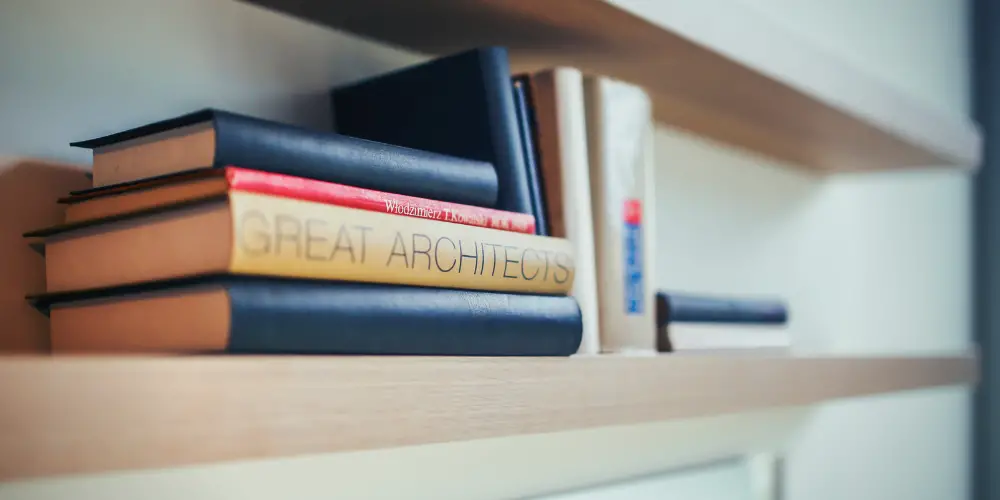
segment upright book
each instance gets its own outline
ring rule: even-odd
[[[576,257],[576,275],[571,293],[578,302],[581,309],[583,324],[583,336],[580,349],[580,354],[595,354],[600,351],[598,297],[587,139],[587,130],[582,75],[580,71],[570,68],[557,68],[532,74],[529,78],[531,105],[534,116],[537,158],[544,188],[545,207],[550,236],[565,238],[572,244]]]
[[[425,198],[486,207],[495,206],[499,181],[490,163],[303,128],[212,109],[207,109],[99,138],[72,144],[93,150],[93,183],[97,187],[126,183],[198,168],[233,166],[303,177]]]
[[[513,79],[513,89],[515,106],[522,146],[524,151],[523,155],[528,181],[529,193],[532,209],[532,213],[536,219],[536,234],[543,235],[551,235],[544,194],[543,179],[539,164],[539,154],[537,140],[537,122],[531,94],[530,79],[525,75],[519,75]]]
[[[553,294],[565,294],[572,286],[575,265],[572,247],[566,240],[388,214],[260,194],[234,191],[224,195],[189,201],[155,211],[116,219],[64,225],[25,235],[45,237],[46,291],[61,292],[221,273],[335,280],[451,288]]]
[[[567,356],[577,351],[581,330],[579,309],[572,297],[524,295],[354,283],[330,283],[250,277],[208,277],[122,289],[97,290],[37,298],[50,310],[52,347],[55,352],[211,353],[413,355],[505,356]]]
[[[74,192],[59,201],[66,204],[65,220],[70,223],[94,220],[150,210],[158,207],[210,196],[220,196],[232,191],[259,193],[399,215],[533,234],[535,223],[531,215],[426,199],[293,176],[233,167],[192,170],[123,185],[110,186]]]
[[[649,96],[639,87],[602,77],[588,77],[585,81],[586,109],[588,120],[588,136],[598,283],[600,292],[600,315],[602,350],[625,353],[656,353],[653,254],[655,219],[652,137],[653,131],[652,108]]]
[[[534,212],[525,157],[525,149],[520,132],[507,53],[503,47],[486,47],[440,58],[337,88],[332,90],[332,112],[336,129],[343,134],[488,162],[494,164],[499,183],[499,193],[496,208],[507,211],[533,214],[539,220],[539,214]]]

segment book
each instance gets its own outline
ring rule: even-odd
[[[536,214],[536,235],[550,235],[547,220],[547,213],[544,195],[543,181],[538,162],[538,155],[535,136],[537,127],[531,102],[530,83],[527,76],[521,75],[513,79],[513,91],[516,115],[522,146],[524,151],[523,155],[528,179],[529,195],[532,206],[532,214]]]
[[[540,296],[356,283],[338,283],[253,277],[208,277],[114,290],[97,290],[42,298],[49,310],[53,351],[59,353],[84,352],[310,354],[505,356],[568,356],[576,351],[581,336],[580,312],[572,297]]]
[[[709,352],[718,354],[745,351],[761,354],[788,354],[792,348],[791,333],[786,325],[749,324],[694,323],[671,323],[659,329],[658,352]]]
[[[587,130],[583,89],[583,77],[579,70],[568,68],[556,68],[531,74],[529,78],[531,102],[534,118],[539,170],[543,181],[545,206],[550,236],[567,239],[573,246],[576,257],[576,272],[571,294],[577,301],[582,311],[583,333],[580,354],[595,354],[600,351],[598,298],[587,140]]]
[[[788,317],[787,306],[783,301],[774,299],[758,299],[697,295],[675,292],[660,291],[656,295],[658,349],[662,352],[687,352],[702,351],[727,354],[746,350],[762,354],[785,354],[791,347],[791,335],[786,325]]]
[[[656,352],[656,343],[654,291],[652,286],[655,213],[652,140],[653,126],[651,100],[641,88],[605,77],[586,77],[585,94],[590,162],[592,206],[598,280],[602,350],[610,352]]]
[[[311,130],[214,109],[206,109],[107,136],[71,144],[71,146],[93,149],[93,185],[99,187],[135,181],[197,168],[236,165],[245,168],[315,179],[412,196],[491,208],[496,203],[498,186],[495,169],[487,162],[450,156],[325,132]]]
[[[248,192],[230,192],[222,196],[193,200],[130,216],[58,226],[26,234],[26,237],[45,236],[46,291],[60,292],[210,274],[226,273],[411,285],[435,287],[564,295],[572,286],[574,270],[572,247],[566,240],[393,215]]]
[[[788,312],[785,302],[777,299],[760,299],[697,295],[675,292],[660,291],[656,293],[657,325],[661,326],[670,323],[714,323],[737,324],[783,324],[787,322]]]
[[[518,127],[507,50],[501,47],[483,47],[443,57],[332,89],[330,94],[334,127],[343,134],[487,162],[494,165],[499,183],[499,192],[495,208],[507,211],[533,214],[539,221],[539,214],[533,213],[523,147]]]
[[[66,204],[65,222],[93,220],[150,209],[163,205],[236,191],[266,194],[366,210],[525,233],[534,233],[534,220],[531,215],[426,199],[298,177],[233,167],[201,169],[160,177],[126,186],[115,186],[75,192],[59,201]]]

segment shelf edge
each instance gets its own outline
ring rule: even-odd
[[[781,358],[686,356],[639,358],[600,356],[574,359],[250,357],[7,359],[0,364],[0,479],[7,479],[159,467],[382,448],[692,418],[813,404],[826,400],[973,382],[978,375],[975,356],[912,358]],[[671,380],[684,382],[670,387]]]

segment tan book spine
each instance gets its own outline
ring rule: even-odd
[[[246,192],[230,192],[228,199],[215,205],[178,210],[121,223],[115,223],[53,237],[46,245],[48,290],[54,292],[150,281],[209,273],[228,273],[530,293],[565,294],[572,288],[575,272],[573,246],[566,240],[395,215]]]
[[[547,214],[552,236],[566,238],[572,244],[576,257],[576,274],[571,294],[577,301],[581,309],[583,324],[583,338],[578,352],[582,354],[595,354],[600,351],[598,298],[588,152],[586,119],[583,91],[583,78],[580,71],[570,68],[556,68],[531,75],[533,105],[537,127],[539,157],[547,203]]]
[[[585,90],[595,239],[596,245],[598,286],[600,291],[600,323],[602,351],[625,353],[656,353],[655,309],[653,279],[655,211],[652,140],[653,126],[651,102],[647,94],[638,87],[605,78],[585,78]]]
[[[236,237],[233,247],[230,269],[234,273],[275,275],[469,289],[547,293],[567,293],[574,280],[573,248],[566,240],[507,232],[319,204],[285,198],[245,193],[234,193],[230,196]]]

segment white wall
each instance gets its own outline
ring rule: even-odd
[[[928,351],[966,347],[969,337],[969,183],[963,174],[948,172],[899,172],[822,178],[661,127],[657,134],[658,284],[691,291],[779,294],[791,299],[794,338],[804,348],[843,352]],[[330,85],[413,62],[417,57],[229,0],[6,0],[0,4],[0,155],[85,161],[86,154],[67,148],[66,143],[209,105],[310,125],[325,125],[328,114],[325,92]],[[962,389],[941,389],[827,405],[815,414],[791,449],[787,490],[790,499],[964,498],[968,491],[967,392]],[[965,112],[968,100],[964,2],[942,0],[755,0],[747,5],[800,30],[819,43],[946,111]],[[645,480],[627,491],[646,492],[650,498],[724,498],[748,481],[746,467],[727,464]],[[183,488],[162,491],[266,498],[267,485],[283,476],[280,460],[269,475],[251,465],[229,464],[229,484],[183,469],[156,477],[185,484]],[[479,445],[424,447],[419,451],[382,452],[383,459],[402,467],[433,459],[448,467],[462,465],[467,454],[496,453],[496,464],[510,463],[517,444],[531,439],[536,448],[593,434],[557,438],[533,437]],[[34,492],[36,498],[75,492],[73,479],[0,487],[0,496]],[[566,469],[581,471],[612,458],[592,451],[568,456]],[[747,433],[753,418],[706,424],[717,433]],[[93,493],[114,491],[116,478],[79,480]],[[442,477],[439,473],[405,483],[414,497]],[[513,469],[504,481],[529,481],[529,473]],[[637,0],[638,8],[656,9],[659,2]],[[592,441],[612,449],[614,438]],[[243,480],[260,487],[233,487]],[[141,10],[153,4],[159,9],[155,14]],[[741,40],[732,40],[733,51],[738,52]],[[469,485],[481,497],[488,492]]]
[[[7,156],[30,156],[84,162],[89,161],[89,152],[68,147],[68,143],[210,106],[329,129],[329,89],[332,84],[349,81],[417,61],[416,56],[230,0],[143,0],[5,0],[0,6],[0,110],[0,150]]]
[[[965,174],[945,171],[918,171],[844,175],[822,178],[785,169],[773,162],[661,128],[658,140],[658,232],[663,250],[658,263],[660,283],[676,288],[784,295],[791,299],[793,336],[802,349],[829,352],[923,352],[963,349],[971,339],[971,210],[970,178]],[[966,389],[952,388],[825,405],[811,420],[790,450],[786,491],[790,499],[966,498],[969,494],[969,393]],[[795,31],[941,110],[955,114],[967,113],[969,72],[965,2],[941,0],[723,0],[702,2],[615,0],[649,16],[667,15],[670,9],[714,9],[723,16],[725,4],[742,4],[741,12],[756,11]],[[739,58],[742,41],[733,39],[727,51]],[[729,482],[743,481],[743,471],[730,471]]]

